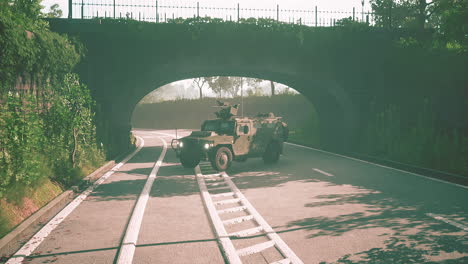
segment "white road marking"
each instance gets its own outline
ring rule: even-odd
[[[276,248],[280,251],[282,255],[286,257],[294,264],[303,264],[302,260],[293,252],[281,238],[271,227],[258,212],[242,193],[232,181],[228,175],[223,171],[221,174],[232,190],[234,192],[236,197],[241,199],[243,204],[247,207],[247,211],[254,216],[255,221],[263,228],[269,239],[273,240],[275,242]]]
[[[402,170],[382,165],[358,159],[326,151],[309,147],[296,144],[287,142],[285,144],[298,147],[316,151],[324,153],[341,157],[365,163],[370,164],[388,169],[389,169],[409,174],[431,180],[448,184],[456,186],[463,188],[468,189],[468,186],[465,186],[458,184],[445,181],[429,177],[415,173]]]
[[[428,213],[426,215],[440,221],[444,222],[448,224],[456,227],[461,229],[465,231],[468,231],[468,226],[466,226],[462,224],[448,219],[436,214]]]
[[[44,226],[25,244],[5,263],[8,264],[16,264],[23,263],[23,260],[30,255],[61,222],[75,209],[79,206],[81,202],[85,200],[90,193],[107,179],[116,171],[121,167],[137,153],[141,150],[144,145],[144,140],[140,137],[136,136],[140,141],[141,143],[137,149],[129,155],[123,160],[102,176],[71,202],[64,208],[53,218]]]
[[[313,169],[313,170],[318,172],[327,176],[335,176],[331,174],[321,170],[314,168]]]
[[[208,191],[204,182],[202,175],[199,164],[195,168],[196,177],[200,188],[201,195],[204,201],[205,207],[206,207],[212,221],[217,236],[221,244],[227,258],[230,264],[240,264],[242,263],[231,241],[228,237],[228,235],[220,218],[214,205],[210,195]]]
[[[138,237],[146,206],[148,201],[150,192],[158,171],[161,165],[167,151],[167,144],[165,140],[159,137],[158,137],[163,143],[163,150],[153,168],[138,199],[138,200],[134,209],[122,243],[117,262],[119,264],[128,264],[132,263],[134,255]]]

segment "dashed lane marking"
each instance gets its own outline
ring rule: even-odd
[[[426,215],[440,221],[444,222],[448,224],[456,227],[461,229],[465,231],[468,231],[468,226],[466,226],[460,223],[456,222],[452,220],[450,220],[439,215],[430,213],[427,213]]]
[[[285,144],[298,147],[316,151],[324,153],[331,155],[337,156],[348,159],[358,161],[364,163],[371,164],[380,167],[405,173],[430,180],[444,183],[460,187],[468,190],[468,186],[465,186],[441,180],[429,177],[415,173],[402,170],[382,165],[362,160],[330,152],[305,146],[287,142]]]
[[[331,174],[326,172],[319,169],[313,168],[313,170],[327,176],[335,176]]]
[[[140,137],[136,136],[141,143],[137,149],[129,155],[123,160],[109,171],[102,176],[95,182],[71,202],[63,209],[43,227],[25,244],[5,263],[8,264],[18,264],[23,263],[26,257],[30,256],[31,254],[45,239],[74,209],[80,205],[95,188],[101,184],[107,179],[116,171],[132,158],[137,153],[143,148],[144,144],[144,140]]]

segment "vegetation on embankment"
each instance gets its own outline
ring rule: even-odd
[[[0,5],[0,220],[0,237],[4,236],[13,227],[52,199],[64,189],[76,183],[85,175],[104,162],[103,151],[97,143],[94,122],[94,103],[86,86],[80,83],[77,75],[72,73],[74,66],[79,62],[83,50],[79,43],[49,30],[48,24],[41,19],[39,1],[2,1]]]
[[[380,106],[372,105],[371,118],[361,139],[355,152],[375,157],[394,161],[416,166],[443,171],[465,176],[468,176],[468,134],[463,127],[455,128],[446,128],[436,117],[432,101],[426,99],[414,103],[414,108],[419,111],[404,111],[402,106],[394,104]]]

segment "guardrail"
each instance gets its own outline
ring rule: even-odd
[[[373,25],[375,20],[373,12],[364,11],[363,5],[360,11],[355,9],[344,11],[321,10],[317,5],[313,10],[285,9],[278,5],[267,8],[252,8],[241,6],[239,3],[234,6],[214,6],[202,5],[198,2],[190,2],[184,5],[176,5],[168,3],[162,0],[69,0],[69,18],[80,19],[105,18],[114,18],[116,19],[125,18],[149,22],[164,23],[177,18],[205,17],[218,18],[227,21],[232,21],[236,22],[242,19],[255,18],[267,18],[286,23],[289,23],[320,27],[335,26],[336,22],[346,18],[353,21],[364,22]]]

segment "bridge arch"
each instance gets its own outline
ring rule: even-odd
[[[220,25],[206,25],[206,29],[200,30],[187,25],[155,24],[104,24],[88,23],[82,24],[60,20],[52,23],[52,27],[56,31],[78,36],[87,49],[87,55],[79,67],[80,74],[85,82],[89,86],[98,105],[98,130],[101,138],[108,147],[115,147],[110,155],[120,153],[129,145],[130,119],[135,106],[144,96],[158,87],[179,80],[204,76],[237,76],[257,78],[283,83],[295,89],[311,101],[316,109],[320,122],[321,144],[323,148],[333,150],[348,150],[356,140],[362,119],[363,110],[361,102],[368,99],[365,88],[371,87],[362,80],[372,80],[364,69],[369,70],[367,59],[373,58],[371,48],[364,58],[357,53],[346,54],[347,44],[341,40],[348,33],[338,33],[331,31],[313,31],[302,33],[282,31],[278,32],[260,28],[255,29],[250,26],[246,28]],[[360,49],[366,49],[374,44],[362,42]],[[199,30],[195,35],[192,30]],[[351,41],[357,37],[351,36]]]
[[[200,65],[206,64],[198,60],[192,61],[184,60],[186,61],[174,61],[171,65],[167,65],[163,75],[158,74],[156,78],[149,78],[136,90],[132,90],[135,94],[132,102],[129,102],[129,109],[133,109],[127,112],[129,116],[122,116],[122,125],[129,124],[133,110],[142,98],[159,87],[181,80],[200,77],[219,76],[235,76],[268,80],[284,84],[294,89],[307,98],[314,106],[317,112],[320,125],[321,143],[323,147],[330,149],[341,150],[348,147],[355,135],[358,121],[357,109],[350,98],[345,91],[336,81],[327,79],[321,79],[317,76],[312,75],[308,78],[299,75],[291,69],[284,68],[281,64],[270,65],[266,69],[260,61],[258,65],[247,65],[240,61],[237,65],[226,62],[200,67]],[[161,68],[158,68],[158,73],[161,73]]]

